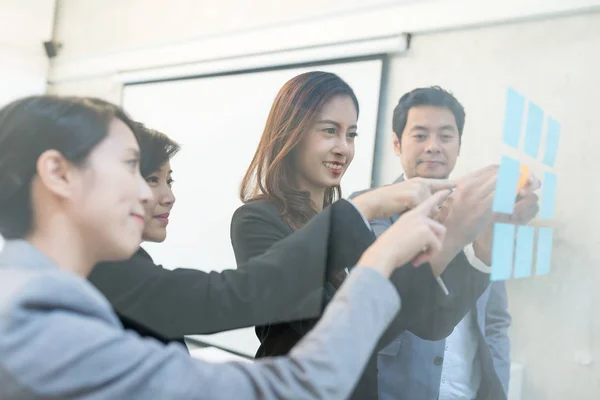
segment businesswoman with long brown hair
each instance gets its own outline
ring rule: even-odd
[[[421,193],[428,193],[452,186],[451,182],[443,180],[421,180],[376,189],[353,200],[353,204],[341,198],[341,179],[353,160],[359,112],[359,103],[351,87],[335,74],[317,71],[298,75],[287,82],[279,92],[271,108],[259,145],[241,184],[240,197],[244,204],[233,214],[231,226],[231,239],[238,266],[270,249],[274,244],[291,234],[324,209],[347,209],[357,207],[367,221],[377,217],[372,213],[373,205],[382,214],[392,207],[406,210],[412,206]],[[462,256],[450,263],[444,277],[452,294],[446,297],[438,286],[430,268],[402,268],[396,271],[392,279],[403,300],[403,307],[381,342],[389,341],[406,328],[424,339],[436,340],[446,337],[485,288],[488,277],[474,270]],[[256,356],[263,357],[286,354],[315,325],[317,319],[292,321],[257,327],[256,332],[261,344]],[[377,398],[377,379],[376,357],[372,358],[352,397],[358,399]],[[328,258],[351,268],[360,256],[354,245],[328,254]],[[327,274],[323,300],[325,304],[345,277],[338,272],[330,269]],[[344,235],[350,231],[362,236],[359,241],[373,240],[371,232],[365,233],[363,220],[355,219],[352,225],[346,224]],[[334,229],[308,238],[315,247],[325,243],[334,235],[343,233]],[[290,257],[289,263],[298,262]]]

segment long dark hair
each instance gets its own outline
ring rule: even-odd
[[[314,122],[322,107],[335,96],[348,96],[353,100],[358,116],[359,108],[358,101],[351,87],[339,77],[332,73],[316,71],[302,74],[291,79],[281,88],[271,108],[259,145],[241,184],[240,197],[244,203],[259,199],[266,199],[276,204],[283,219],[294,229],[300,227],[316,214],[308,192],[300,190],[294,186],[295,177],[292,153],[304,134]],[[324,208],[341,196],[341,188],[337,186],[325,189]]]
[[[133,130],[134,124],[121,108],[99,99],[70,97],[47,96],[28,97],[12,102],[0,110],[0,234],[7,239],[23,238],[31,231],[33,223],[33,212],[31,198],[31,184],[37,173],[37,160],[45,151],[56,150],[75,165],[84,165],[88,156],[95,147],[107,137],[110,122],[115,118],[122,121]]]

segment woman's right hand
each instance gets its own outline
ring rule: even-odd
[[[456,180],[417,178],[413,178],[397,183],[375,189],[360,195],[352,200],[355,205],[361,212],[367,220],[391,218],[391,216],[401,214],[413,208],[435,193],[445,189],[450,189],[456,186]]]
[[[428,261],[441,250],[446,230],[444,226],[431,218],[437,213],[439,205],[450,195],[450,190],[439,191],[422,202],[411,210],[405,213],[372,244],[363,254],[357,265],[375,269],[387,277],[391,276],[392,272],[397,268],[412,262],[413,266],[419,266]]]

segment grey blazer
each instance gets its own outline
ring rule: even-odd
[[[0,371],[0,399],[46,399],[51,398],[98,399],[345,399],[352,391],[379,337],[399,310],[399,297],[393,285],[376,271],[356,267],[332,300],[319,323],[287,356],[264,359],[253,364],[235,363],[212,364],[190,358],[181,345],[176,343],[166,346],[154,339],[142,339],[135,332],[125,331],[105,298],[86,280],[62,271],[32,245],[24,241],[8,241],[0,255]]]

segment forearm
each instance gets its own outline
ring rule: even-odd
[[[489,274],[484,273],[472,267],[463,252],[459,253],[450,263],[443,273],[442,277],[449,291],[448,295],[443,294],[437,286],[434,290],[433,283],[429,283],[430,292],[420,291],[413,294],[413,301],[435,302],[416,318],[412,320],[409,330],[416,335],[426,340],[440,340],[446,338],[460,321],[473,307],[478,299],[489,284]]]
[[[450,240],[445,240],[443,252],[434,260],[437,266],[443,266],[437,269],[450,292],[447,295],[437,282],[433,266],[424,265],[416,269],[411,266],[407,266],[397,269],[392,275],[391,280],[403,299],[404,303],[402,309],[383,336],[378,348],[383,347],[405,330],[409,330],[414,334],[425,340],[439,340],[448,336],[456,325],[472,307],[489,282],[489,277],[473,268],[463,254],[458,244]],[[388,225],[392,222],[385,221]]]
[[[226,270],[221,273],[187,269],[165,270],[154,265],[150,259],[137,259],[131,262],[101,266],[95,272],[93,281],[106,295],[121,318],[153,332],[158,336],[168,339],[180,338],[185,335],[211,333],[250,326],[317,317],[322,311],[329,228],[329,215],[317,215],[306,227],[286,237],[276,228],[254,215],[240,222],[235,237],[240,244],[237,255],[240,262],[237,270]],[[110,283],[119,282],[117,286]]]
[[[198,334],[212,333],[240,328],[315,318],[321,315],[323,306],[323,274],[294,266],[288,269],[270,263],[258,256],[248,264],[255,264],[241,269],[224,271],[220,274],[211,274],[204,305],[197,304]]]
[[[374,236],[358,210],[348,201],[340,200],[313,217],[305,226],[286,236],[278,227],[276,218],[261,209],[251,214],[247,209],[235,214],[232,223],[232,241],[238,264],[238,271],[246,270],[250,274],[247,278],[248,295],[245,303],[237,301],[245,313],[239,316],[238,324],[261,325],[289,321],[298,321],[291,326],[302,336],[315,326],[313,318],[318,318],[321,314],[325,303],[332,298],[341,281],[340,274],[345,275],[344,269],[349,268],[357,263],[364,250],[374,241]],[[219,329],[231,329],[235,326],[226,326],[226,318],[220,318]],[[238,299],[244,291],[236,290],[234,298]],[[233,270],[227,278],[235,282]],[[235,312],[234,306],[227,308]]]
[[[430,263],[432,271],[434,276],[437,277],[441,276],[452,261],[456,258],[465,245],[457,241],[453,236],[446,235],[443,244],[441,251],[431,258]]]
[[[207,334],[250,326],[317,317],[322,313],[324,274],[322,267],[308,268],[302,263],[292,263],[283,267],[276,251],[252,259],[241,269],[207,273],[193,269],[161,270],[151,270],[144,280],[135,284],[127,294],[112,303],[119,315],[147,328],[163,337],[171,339],[193,334]],[[306,260],[307,264],[316,263],[309,250],[301,246],[292,247],[285,253],[290,257]],[[282,251],[287,248],[286,243],[282,243]]]
[[[56,363],[47,367],[62,371],[53,382],[30,382],[38,392],[81,399],[104,398],[176,398],[181,399],[204,398],[282,399],[345,399],[350,394],[375,346],[377,340],[400,306],[399,297],[390,283],[375,271],[357,267],[335,297],[319,323],[292,351],[289,356],[248,363],[212,364],[192,359],[174,345],[165,348],[150,340],[143,340],[102,324],[80,326],[80,331],[95,331],[94,342],[60,341],[69,347],[69,354],[73,354],[68,365]],[[64,387],[66,391],[56,392],[55,387]],[[83,325],[83,318],[76,322]],[[54,329],[61,330],[55,323]]]
[[[349,277],[337,294],[316,326],[290,353],[290,360],[280,359],[282,371],[288,370],[284,375],[296,376],[287,382],[297,381],[299,385],[290,385],[291,389],[280,398],[301,398],[346,399],[353,389],[364,369],[365,364],[371,355],[380,336],[398,310],[399,298],[392,285],[377,272],[357,268]]]
[[[318,217],[329,217],[329,232],[326,240],[327,248],[322,267],[316,267],[320,264],[313,264],[311,270],[324,272],[325,278],[320,289],[322,304],[326,306],[346,277],[346,270],[357,264],[364,252],[374,242],[375,237],[364,217],[352,202],[341,199],[323,211]],[[316,319],[293,322],[291,325],[300,335],[304,335],[314,327]],[[313,291],[314,300],[316,300],[317,291]],[[318,233],[316,232],[310,235],[314,239]],[[299,259],[306,260],[306,256],[300,256]]]
[[[379,349],[383,348],[400,335],[404,331],[408,330],[425,339],[435,335],[435,326],[423,323],[427,318],[424,317],[432,314],[434,309],[438,307],[438,303],[443,295],[430,269],[426,266],[417,269],[407,266],[395,270],[390,279],[390,280],[404,301],[401,309],[395,317],[390,325],[383,335],[377,347]]]

